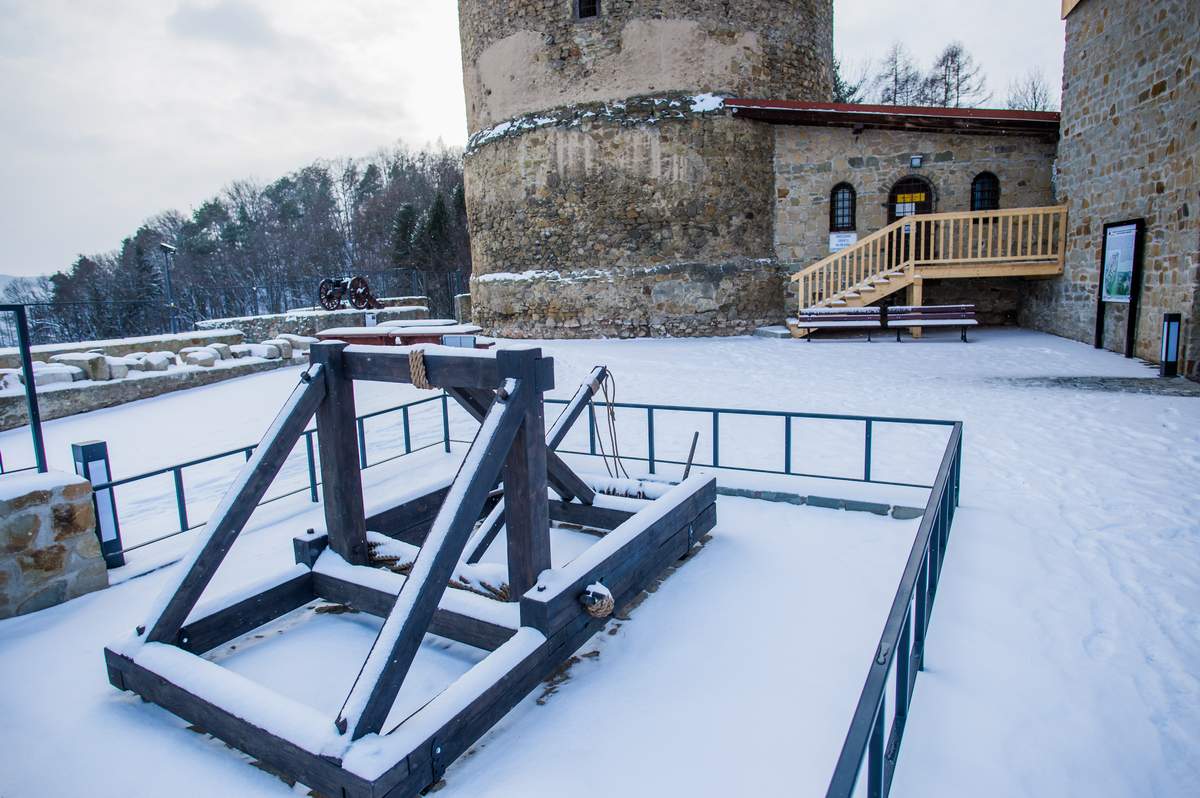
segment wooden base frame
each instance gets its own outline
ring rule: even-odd
[[[337,341],[313,345],[314,364],[209,522],[203,537],[176,570],[178,575],[133,637],[104,649],[110,683],[159,705],[322,795],[367,798],[412,796],[439,780],[449,765],[607,622],[587,613],[581,598],[598,583],[611,593],[618,608],[627,604],[716,524],[716,480],[696,475],[652,500],[608,500],[550,452],[585,407],[599,381],[584,386],[551,430],[548,448],[540,393],[553,383],[552,365],[535,350],[506,350],[487,356],[426,352],[426,378],[473,408],[482,426],[453,482],[373,514],[372,530],[420,547],[410,571],[403,576],[370,564],[360,480],[344,420],[354,417],[349,378],[408,380],[409,349],[372,347],[360,352]],[[321,598],[384,618],[384,625],[338,717],[328,718],[199,656]],[[234,602],[197,608],[197,601],[311,415],[317,415],[324,473],[326,532],[296,538],[294,570],[239,594]],[[431,632],[490,652],[483,660],[397,727],[384,729],[386,717],[422,640]],[[447,586],[478,520],[494,510],[502,499],[513,602],[507,604]],[[549,541],[551,519],[597,529],[598,541],[566,566],[550,568]],[[503,477],[503,499],[494,486]]]

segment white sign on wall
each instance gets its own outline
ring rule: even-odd
[[[830,253],[837,252],[850,246],[857,242],[857,232],[837,232],[829,234],[829,249]]]

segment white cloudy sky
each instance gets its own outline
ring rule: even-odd
[[[187,211],[234,179],[249,177],[268,180],[320,157],[366,154],[399,140],[417,147],[438,140],[460,146],[466,138],[455,0],[0,0],[0,274],[38,274],[66,268],[78,253],[109,250],[148,216],[171,207]],[[1063,31],[1056,0],[929,0],[920,4],[901,4],[888,0],[836,0],[835,47],[851,65],[880,54],[897,38],[925,62],[948,41],[959,38],[984,66],[997,103],[1003,103],[1011,79],[1038,65],[1055,88],[1060,80]]]

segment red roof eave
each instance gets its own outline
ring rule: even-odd
[[[724,105],[733,110],[734,114],[776,123],[896,128],[1003,133],[1036,133],[1057,135],[1060,122],[1060,113],[1003,109],[957,108],[853,104],[745,98],[729,98]]]

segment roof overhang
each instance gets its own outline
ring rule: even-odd
[[[850,104],[733,98],[725,100],[725,106],[736,116],[778,124],[919,131],[992,135],[1036,136],[1055,139],[1059,136],[1060,114],[1056,112],[1043,112],[987,109]]]

